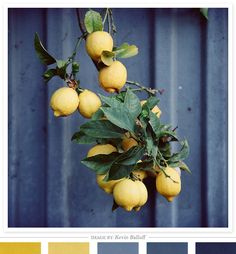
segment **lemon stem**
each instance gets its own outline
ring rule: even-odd
[[[127,80],[126,83],[129,84],[134,85],[138,87],[142,90],[148,92],[149,94],[156,95],[154,94],[159,93],[161,94],[165,91],[162,89],[153,89],[143,86],[139,83],[135,81],[133,81]]]

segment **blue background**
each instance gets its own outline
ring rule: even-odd
[[[9,80],[8,84],[9,114],[9,203],[9,227],[228,227],[228,208],[227,121],[227,72],[228,14],[227,9],[210,9],[208,22],[196,9],[113,9],[117,30],[116,43],[128,42],[139,46],[139,55],[122,61],[127,67],[129,80],[134,80],[146,85],[166,89],[161,98],[162,122],[178,125],[178,136],[189,139],[190,155],[186,162],[192,170],[192,175],[182,173],[182,193],[171,205],[161,196],[156,193],[153,180],[148,180],[149,201],[139,213],[128,213],[120,209],[111,213],[112,198],[97,187],[94,174],[79,162],[85,156],[90,146],[77,145],[70,141],[72,135],[85,120],[78,113],[66,118],[55,118],[49,108],[50,95],[58,88],[64,85],[60,79],[54,79],[46,86],[41,76],[45,69],[36,56],[33,46],[34,33],[38,32],[47,49],[58,59],[64,59],[71,55],[76,39],[80,34],[76,18],[75,9],[9,9]],[[79,77],[83,86],[101,94],[97,79],[97,71],[85,51],[84,42],[77,57],[81,64]]]

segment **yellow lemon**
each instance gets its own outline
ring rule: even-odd
[[[113,190],[113,196],[116,203],[127,211],[131,211],[134,207],[138,206],[140,199],[139,195],[140,195],[139,189],[135,181],[133,181],[130,179],[125,179],[116,184]]]
[[[137,211],[139,211],[142,206],[147,202],[148,196],[147,188],[146,187],[142,181],[135,181],[136,184],[138,188],[139,192],[139,202],[135,208],[133,208]]]
[[[127,132],[122,139],[122,141],[121,145],[123,150],[126,151],[127,151],[134,146],[137,146],[138,144],[138,142],[133,138],[129,136],[129,132]]]
[[[144,179],[148,176],[147,175],[146,171],[142,170],[134,170],[136,171],[132,171],[133,175],[138,178],[138,179],[142,181]]]
[[[86,89],[84,91],[79,94],[79,101],[80,101],[78,109],[81,115],[85,117],[86,118],[91,118],[94,113],[100,108],[102,104],[100,98],[93,92]]]
[[[114,61],[110,66],[102,68],[99,72],[99,82],[102,88],[106,91],[111,93],[116,92],[117,92],[125,85],[127,78],[127,72],[126,68],[122,63],[118,61]]]
[[[88,152],[87,157],[91,157],[99,154],[109,154],[113,152],[115,152],[118,150],[115,147],[109,144],[98,144],[91,148]]]
[[[157,116],[159,119],[162,113],[159,107],[157,106],[155,106],[152,110],[153,113],[157,115]],[[140,102],[141,104],[142,107],[146,102],[146,100],[143,100]]]
[[[113,40],[110,34],[104,31],[97,31],[88,35],[87,39],[86,40],[86,49],[88,54],[94,61],[98,61],[100,58],[103,50],[104,51],[112,51],[113,47]]]
[[[169,202],[173,201],[174,197],[178,195],[180,193],[181,189],[181,179],[177,171],[174,169],[170,167],[166,167],[164,171],[165,171],[165,174],[162,170],[157,176],[156,181],[156,188],[158,192],[166,198]]]
[[[64,87],[57,89],[53,94],[50,101],[50,105],[52,109],[54,112],[54,116],[58,117],[61,116],[67,116],[75,112],[78,107],[79,103],[79,98],[77,93],[74,89],[67,87]]]
[[[98,186],[106,192],[106,193],[111,194],[113,191],[115,185],[123,179],[116,180],[104,181],[103,180],[105,176],[105,174],[101,175],[97,175],[96,179]]]

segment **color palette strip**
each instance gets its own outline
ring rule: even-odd
[[[22,243],[14,242],[3,242],[5,243],[0,243],[0,254],[41,254],[41,243],[32,243],[20,242]]]
[[[148,243],[147,246],[147,254],[174,254],[187,254],[188,252],[188,244],[186,243],[168,243],[164,242],[166,243]]]
[[[64,242],[55,242],[53,243],[49,243],[48,246],[48,254],[89,254],[89,243],[82,243]]]
[[[196,243],[196,254],[208,254],[212,253],[216,254],[220,254],[224,253],[229,254],[235,254],[236,252],[236,243],[220,243],[216,242],[218,243]]]
[[[133,254],[137,254],[139,253],[138,248],[138,243],[98,243],[98,254]]]

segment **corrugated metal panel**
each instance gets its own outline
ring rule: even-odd
[[[35,30],[40,34],[50,52],[58,58],[67,57],[72,51],[79,32],[74,9],[9,9],[9,227],[33,227],[38,226],[47,227],[158,227],[228,227],[227,212],[227,174],[228,170],[227,157],[227,9],[210,9],[208,22],[202,17],[197,9],[114,9],[114,16],[118,30],[116,38],[118,44],[125,41],[139,45],[140,52],[138,56],[123,61],[128,68],[128,79],[139,81],[149,86],[162,88],[166,91],[161,97],[161,106],[163,113],[163,120],[179,126],[179,135],[189,140],[191,152],[187,162],[192,170],[192,175],[183,174],[183,192],[172,205],[156,194],[155,188],[149,187],[149,202],[139,213],[128,213],[121,210],[111,213],[112,197],[105,194],[96,186],[94,175],[79,162],[86,154],[89,147],[80,146],[70,142],[71,136],[85,120],[77,114],[61,119],[54,118],[48,106],[50,96],[54,90],[63,84],[60,80],[52,80],[46,87],[41,77],[44,69],[36,57],[33,47],[33,37]],[[81,50],[77,56],[81,63],[80,79],[83,86],[101,93],[97,80],[97,72],[85,51]]]

